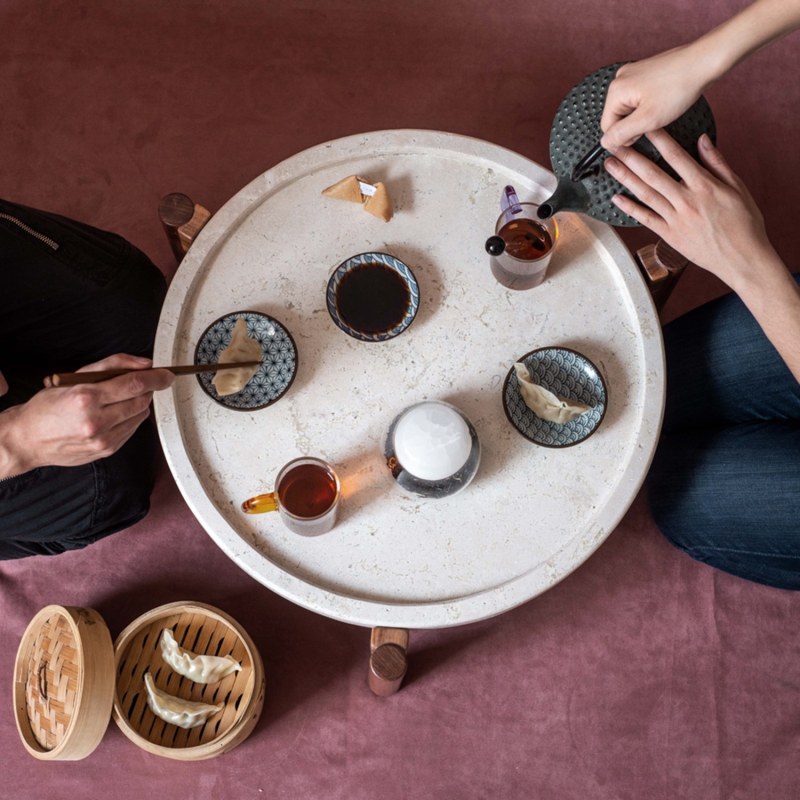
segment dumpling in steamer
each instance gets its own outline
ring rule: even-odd
[[[219,357],[218,363],[227,363],[241,361],[262,360],[262,349],[260,343],[248,336],[245,318],[238,318],[235,324],[229,344]],[[223,370],[216,373],[212,382],[218,395],[225,396],[237,393],[243,389],[258,370],[259,366],[253,366]]]
[[[575,401],[563,399],[533,381],[525,364],[521,362],[515,362],[514,367],[521,395],[526,405],[538,416],[545,420],[561,424],[565,423],[590,410],[591,406]]]
[[[144,679],[147,692],[147,703],[152,712],[161,719],[168,723],[187,729],[200,726],[224,708],[224,704],[212,705],[200,702],[186,700],[169,694],[156,687],[150,672],[145,672]]]
[[[166,664],[179,674],[195,682],[206,684],[218,682],[227,676],[242,669],[240,663],[230,656],[197,655],[180,647],[175,639],[171,629],[166,628],[162,631],[160,644],[162,657]]]

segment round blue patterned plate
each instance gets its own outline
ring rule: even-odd
[[[229,314],[213,322],[202,335],[197,346],[194,359],[197,364],[217,363],[220,355],[229,344],[234,326],[239,318],[245,318],[248,336],[261,343],[263,361],[258,370],[241,392],[224,396],[218,395],[213,384],[214,372],[200,373],[196,376],[203,390],[213,399],[228,408],[248,411],[264,408],[274,403],[284,395],[291,385],[297,372],[297,352],[295,344],[288,330],[275,319],[259,312],[247,311],[237,311]]]
[[[419,286],[411,269],[400,260],[386,253],[370,252],[352,256],[339,265],[329,279],[326,296],[328,311],[334,323],[344,332],[360,341],[373,342],[385,341],[396,337],[408,328],[414,320],[420,304]],[[365,283],[364,293],[372,292],[363,309],[366,324],[361,327],[353,317],[346,319],[348,312],[342,313],[343,287],[351,289],[356,271],[362,278],[365,268],[376,266],[374,278],[379,279],[379,272],[391,271],[395,276],[389,275],[387,290],[405,287],[403,302],[393,309],[387,310],[387,319],[391,320],[390,327],[384,328],[379,324],[381,302],[389,299],[377,297],[377,282]],[[399,275],[400,281],[395,280]]]
[[[536,444],[557,448],[572,446],[583,441],[599,427],[607,409],[607,392],[604,380],[598,369],[585,356],[571,349],[559,347],[548,347],[531,351],[518,360],[526,365],[533,381],[562,398],[590,405],[590,410],[565,423],[550,422],[539,417],[526,405],[520,393],[518,380],[513,365],[506,378],[503,388],[503,405],[509,421],[525,437]]]

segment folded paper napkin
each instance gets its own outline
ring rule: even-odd
[[[393,217],[392,201],[384,184],[380,182],[373,184],[355,175],[351,175],[324,189],[322,194],[334,198],[362,204],[365,211],[387,222]]]

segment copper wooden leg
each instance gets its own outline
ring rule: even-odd
[[[162,198],[159,204],[158,214],[176,259],[180,262],[195,238],[211,216],[210,212],[202,206],[195,204],[187,195],[180,193],[171,193]]]
[[[383,697],[391,695],[398,691],[407,670],[407,651],[409,640],[409,631],[404,629],[382,628],[372,628],[370,644],[370,655],[368,675],[368,684],[373,693]]]
[[[656,309],[660,312],[689,262],[685,257],[661,239],[654,244],[648,245],[637,250],[636,257],[644,274],[655,303]]]

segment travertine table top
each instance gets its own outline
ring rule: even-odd
[[[190,249],[169,288],[157,335],[155,363],[191,363],[198,338],[212,321],[230,312],[247,309],[269,314],[288,328],[298,347],[298,374],[288,393],[272,406],[252,412],[230,411],[206,396],[193,376],[179,378],[170,391],[158,393],[154,407],[166,456],[183,496],[209,535],[239,566],[270,589],[315,612],[359,625],[419,628],[458,625],[499,614],[547,590],[586,560],[615,528],[637,494],[653,454],[661,424],[665,380],[660,326],[650,296],[628,251],[611,228],[580,215],[559,214],[561,234],[545,284],[523,293],[504,289],[492,278],[483,244],[495,225],[502,187],[513,183],[521,200],[543,201],[556,183],[551,173],[520,155],[480,140],[432,131],[397,130],[356,135],[310,148],[274,167],[247,185],[213,216]],[[514,360],[536,347],[562,345],[583,352],[603,373],[608,389],[608,410],[599,431],[577,446],[560,449],[541,448],[522,437],[507,420],[502,403],[502,383]],[[474,424],[483,446],[479,474],[464,492],[442,500],[410,498],[395,486],[382,454],[387,427],[402,409],[423,399],[444,399],[460,408]],[[409,330],[389,342],[360,343],[336,328],[326,309],[325,289],[331,272],[348,256],[370,250],[392,253],[411,267],[420,285],[421,308]],[[287,531],[276,513],[248,517],[238,509],[243,499],[270,488],[281,465],[300,455],[318,455],[334,464],[343,480],[344,504],[336,528],[321,537],[304,538]],[[386,224],[356,205],[321,196],[322,189],[351,174],[386,183],[395,203],[395,217]]]

